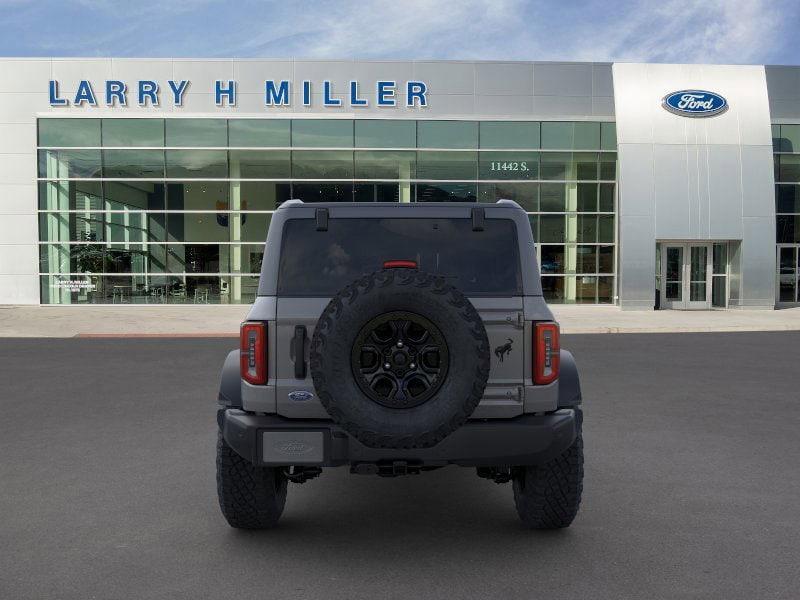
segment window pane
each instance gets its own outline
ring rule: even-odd
[[[51,182],[39,182],[39,208],[43,210],[102,210],[103,206],[102,200],[101,183],[97,181],[55,181]]]
[[[614,246],[599,246],[598,267],[598,273],[614,273]]]
[[[231,276],[177,276],[173,275],[169,279],[166,288],[166,302],[172,304],[216,304],[230,302]]]
[[[262,244],[266,242],[267,233],[272,215],[265,213],[240,213],[241,225],[241,240],[247,242],[257,242]]]
[[[564,302],[564,277],[546,277],[542,276],[541,281],[544,296],[547,302],[556,304]]]
[[[572,177],[567,177],[571,166],[572,158],[570,153],[554,153],[550,152],[541,154],[541,178],[545,180],[565,180]]]
[[[165,246],[161,244],[129,244],[111,244],[105,247],[104,260],[104,268],[106,273],[140,273],[165,272]]]
[[[612,181],[616,180],[616,160],[617,156],[616,153],[600,153],[600,180]]]
[[[230,119],[229,124],[229,142],[231,147],[290,147],[290,120],[270,119]]]
[[[540,210],[543,212],[564,212],[566,209],[566,186],[563,184],[552,184],[544,183],[540,185]]]
[[[232,241],[230,229],[231,217],[235,218],[237,213],[218,212],[216,213],[211,212],[207,213],[173,213],[167,215],[167,242],[217,242]]]
[[[102,119],[102,132],[103,146],[110,147],[157,147],[164,146],[164,120],[160,119]]]
[[[242,210],[274,210],[283,202],[288,201],[291,197],[291,185],[287,182],[263,182],[247,181],[245,182],[235,182],[231,183],[231,189],[234,190],[238,189],[239,196],[241,203],[239,207],[231,205],[231,209],[235,210],[238,208]],[[232,193],[232,197],[237,197]]]
[[[773,147],[773,152],[780,152],[781,150],[780,129],[780,125],[773,124],[771,127],[771,131]]]
[[[103,150],[104,176],[111,178],[164,178],[164,152],[160,150]]]
[[[55,178],[95,178],[100,177],[100,150],[40,150],[38,156],[38,171],[39,177]]]
[[[597,285],[598,278],[594,276],[587,276],[585,275],[576,277],[575,292],[575,299],[576,303],[596,303]]]
[[[353,151],[292,151],[292,177],[302,179],[353,179]]]
[[[229,184],[225,182],[187,182],[177,183],[169,182],[167,186],[167,206],[169,211],[182,210],[203,210],[207,211],[224,210],[230,210],[229,201]]]
[[[509,149],[538,149],[540,144],[540,124],[536,122],[490,122],[486,121],[480,123],[480,148]]]
[[[578,225],[577,238],[577,242],[589,243],[593,243],[597,242],[597,216],[593,215],[579,215],[577,221]]]
[[[613,303],[613,277],[598,277],[598,303]]]
[[[479,177],[483,179],[495,180],[500,179],[525,180],[533,180],[538,179],[538,165],[539,155],[535,152],[480,152]]]
[[[227,130],[227,122],[223,119],[189,119],[171,118],[166,120],[166,146],[200,147],[223,147],[228,145]]]
[[[419,151],[417,157],[417,178],[422,179],[445,180],[476,179],[478,157],[476,152],[449,152]]]
[[[223,150],[167,150],[166,155],[167,178],[228,178],[227,152]]]
[[[606,216],[599,216],[598,242],[605,243],[614,243],[614,216],[608,215]]]
[[[544,149],[557,150],[561,149],[568,150],[573,148],[574,130],[572,122],[542,122],[541,127],[541,147]]]
[[[601,128],[600,123],[590,122],[576,122],[574,125],[574,148],[578,150],[591,150],[600,149]]]
[[[589,245],[579,245],[576,249],[576,254],[577,258],[576,265],[576,271],[579,273],[586,273],[593,274],[598,272],[597,261],[598,247]]]
[[[715,243],[713,246],[713,274],[718,275],[725,275],[727,271],[727,244],[723,243]]]
[[[797,252],[795,247],[780,247],[779,262],[779,273],[783,275],[794,275],[797,267],[796,260]]]
[[[540,245],[541,259],[540,269],[542,274],[563,274],[565,270],[565,247],[562,245]]]
[[[292,121],[292,147],[340,147],[349,148],[353,147],[353,120],[296,119]]]
[[[800,213],[800,186],[796,185],[776,185],[776,213]]]
[[[480,202],[493,203],[501,199],[507,199],[515,201],[526,211],[536,212],[539,210],[538,189],[539,184],[535,183],[479,183],[480,198]]]
[[[413,179],[415,175],[416,151],[355,151],[355,178],[360,179]]]
[[[800,155],[784,155],[779,156],[779,164],[778,181],[783,182],[800,182]]]
[[[616,151],[617,149],[616,124],[605,122],[601,124],[601,149],[604,150]]]
[[[354,188],[354,201],[359,202],[400,202],[402,197],[404,202],[410,202],[414,197],[414,192],[413,185],[408,183],[369,183],[367,184],[357,184]]]
[[[596,212],[598,209],[598,199],[597,201],[598,188],[597,184],[585,183],[577,183],[577,210],[581,212]]]
[[[299,199],[305,202],[353,202],[353,185],[340,183],[292,183],[292,198]]]
[[[230,164],[230,175],[232,179],[287,179],[291,177],[290,166],[290,152],[286,150],[275,151],[255,150],[231,150],[229,154]]]
[[[417,121],[418,133],[418,147],[423,148],[441,148],[472,149],[478,147],[478,123],[471,121]]]
[[[38,217],[39,223],[39,241],[64,242],[72,241],[83,242],[92,242],[105,241],[104,212],[87,212],[78,213],[56,212],[39,213]]]
[[[563,243],[566,239],[566,217],[562,215],[540,215],[540,228],[539,243]]]
[[[356,119],[355,124],[355,146],[365,148],[416,148],[416,122],[412,120],[366,120]]]
[[[475,202],[477,199],[477,192],[476,185],[472,183],[448,183],[446,184],[417,184],[417,191],[416,200],[419,202],[445,202],[449,201],[462,202]]]
[[[140,211],[120,213],[105,213],[105,240],[111,242],[130,243],[153,242],[161,242],[165,240],[165,217],[163,213],[148,213]]]
[[[614,184],[606,183],[601,183],[599,186],[599,208],[600,212],[614,212]]]
[[[165,204],[165,194],[166,188],[164,184],[147,182],[133,181],[129,182],[104,182],[103,186],[105,194],[105,209],[110,210],[164,210]]]
[[[575,178],[579,180],[598,180],[598,154],[592,153],[576,153],[572,156],[575,163]]]
[[[800,216],[786,216],[778,215],[776,218],[776,243],[795,243],[800,242]]]
[[[780,125],[781,151],[786,152],[800,152],[800,125]]]
[[[74,147],[81,146],[96,147],[100,146],[100,119],[92,119],[75,118],[67,119],[50,119],[46,118],[38,120],[38,140],[40,146],[63,147]]]

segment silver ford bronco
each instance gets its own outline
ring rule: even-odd
[[[218,398],[217,488],[222,513],[232,527],[254,529],[275,526],[285,506],[288,482],[302,483],[321,474],[323,467],[349,466],[351,473],[398,477],[452,465],[475,467],[478,475],[499,483],[512,482],[516,508],[524,524],[535,529],[565,528],[575,519],[581,498],[583,474],[582,418],[580,384],[573,356],[559,346],[559,329],[543,297],[532,234],[526,213],[515,202],[425,204],[369,203],[306,204],[293,199],[280,206],[271,219],[256,300],[241,328],[240,348],[229,353],[224,364]]]

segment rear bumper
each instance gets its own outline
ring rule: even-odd
[[[218,412],[218,421],[227,444],[244,458],[258,465],[286,466],[294,465],[329,466],[390,463],[400,461],[417,466],[440,466],[450,464],[465,466],[508,466],[541,464],[557,456],[569,447],[575,439],[580,412],[572,409],[562,409],[546,415],[525,415],[510,419],[477,420],[468,422],[434,447],[422,449],[379,449],[367,447],[331,421],[288,419],[273,415],[257,415],[237,409],[223,409]]]

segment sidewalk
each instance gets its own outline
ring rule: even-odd
[[[245,318],[249,305],[172,305],[162,306],[130,305],[126,306],[0,306],[0,337],[151,336],[195,336],[200,337],[237,336],[240,322]],[[764,331],[800,330],[800,307],[773,311],[762,310],[694,311],[624,311],[612,306],[556,306],[551,307],[564,333],[630,333]]]

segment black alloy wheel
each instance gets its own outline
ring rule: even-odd
[[[357,335],[352,348],[351,363],[356,382],[365,395],[376,403],[389,408],[404,409],[421,405],[431,398],[441,387],[447,375],[449,363],[449,352],[445,339],[438,327],[428,319],[412,312],[392,311],[378,316],[367,322]]]

